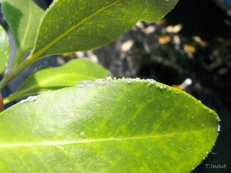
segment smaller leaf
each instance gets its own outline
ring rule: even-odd
[[[98,78],[103,78],[111,75],[109,72],[102,67],[93,63],[92,61],[81,59],[75,59],[77,60],[73,60],[62,66],[50,68],[40,68],[33,72],[30,76],[22,85],[17,91],[4,100],[5,104],[10,102],[30,95],[37,94],[51,90],[54,90],[66,87],[75,86],[76,86],[77,82],[81,80],[94,80]]]
[[[7,64],[9,58],[10,48],[10,47],[7,34],[2,26],[0,24],[0,75],[3,72]]]
[[[44,11],[39,7],[31,0],[2,0],[2,11],[10,27],[15,42],[16,48],[16,59],[18,55],[19,61],[22,56],[22,55],[28,51],[33,48],[38,26],[40,21],[41,16],[44,14]]]

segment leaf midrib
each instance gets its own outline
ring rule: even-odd
[[[85,22],[89,20],[98,14],[109,8],[114,5],[120,2],[122,0],[118,0],[102,8],[94,13],[83,19],[78,23],[75,25],[71,27],[66,31],[62,34],[57,37],[56,38],[38,51],[34,53],[33,51],[33,55],[36,57],[39,57],[41,55],[47,50],[60,40],[66,36],[68,34],[78,27],[85,23]],[[36,46],[35,49],[33,50],[36,50]]]
[[[78,144],[87,143],[106,142],[126,141],[133,140],[137,140],[152,139],[156,138],[167,137],[171,136],[171,138],[174,138],[174,136],[184,135],[201,133],[208,133],[208,131],[213,131],[215,130],[210,128],[206,131],[202,130],[198,131],[189,132],[170,134],[159,135],[153,136],[140,136],[134,137],[120,138],[116,138],[110,137],[112,138],[91,139],[80,140],[70,141],[57,141],[39,142],[28,142],[10,143],[2,143],[0,144],[0,148],[4,148],[21,147],[32,147],[47,146],[66,145]]]

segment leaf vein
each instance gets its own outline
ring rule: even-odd
[[[41,55],[47,50],[60,40],[63,38],[75,29],[80,26],[84,23],[92,18],[98,14],[104,11],[114,5],[120,2],[122,0],[118,0],[100,9],[94,13],[83,19],[79,22],[71,27],[69,29],[58,36],[45,46],[35,53],[33,53],[35,57],[39,57]]]
[[[135,137],[117,138],[110,138],[92,139],[79,140],[71,141],[57,141],[39,142],[27,142],[9,143],[2,143],[0,144],[0,148],[5,148],[22,147],[27,147],[46,146],[50,146],[63,145],[80,144],[87,143],[106,142],[113,142],[122,141],[139,140],[152,139],[156,138],[167,137],[172,136],[172,137],[176,136],[194,134],[201,133],[205,133],[205,131],[203,130],[198,130],[200,131],[195,131],[179,133],[169,134],[151,136],[139,136]],[[206,130],[212,130],[213,132],[214,128]]]

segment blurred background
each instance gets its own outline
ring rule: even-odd
[[[221,130],[216,144],[206,159],[192,172],[197,173],[231,173],[231,78],[231,0],[179,0],[177,6],[167,15],[162,19],[156,22],[140,21],[126,33],[111,43],[101,48],[86,52],[79,52],[49,57],[39,60],[26,70],[10,83],[4,91],[4,96],[15,91],[29,75],[35,69],[41,66],[56,66],[61,65],[74,58],[85,57],[103,66],[111,72],[115,77],[129,77],[152,78],[160,82],[170,85],[179,85],[188,78],[192,80],[192,84],[183,89],[194,96],[204,104],[217,112],[220,117]],[[47,9],[53,0],[34,0],[42,9]],[[212,169],[206,168],[205,164],[222,165],[226,165],[226,169]],[[9,28],[1,13],[0,18],[1,23],[9,32]]]

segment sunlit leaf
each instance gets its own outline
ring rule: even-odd
[[[193,97],[181,91],[150,80],[127,79],[113,80],[101,80],[96,81],[94,85],[88,86],[79,85],[79,87],[67,88],[43,94],[37,97],[30,98],[8,109],[0,114],[0,172],[76,172],[137,172],[141,173],[146,172],[189,172],[201,162],[211,150],[217,137],[218,121],[218,116],[213,111],[206,107]]]
[[[48,91],[63,88],[65,87],[76,86],[77,82],[81,80],[94,80],[98,78],[104,78],[111,75],[109,72],[102,67],[93,63],[92,61],[81,59],[75,59],[77,60],[73,60],[62,66],[50,68],[40,68],[33,72],[26,80],[18,90],[8,97],[3,100],[5,104],[10,102],[30,95],[37,94]]]
[[[89,1],[79,0],[55,0],[50,8],[45,14],[41,24],[33,53],[36,58],[48,55],[76,51],[93,49],[109,43],[119,36],[127,31],[139,20],[155,21],[161,18],[171,10],[177,2],[178,0],[126,0],[93,0]]]

